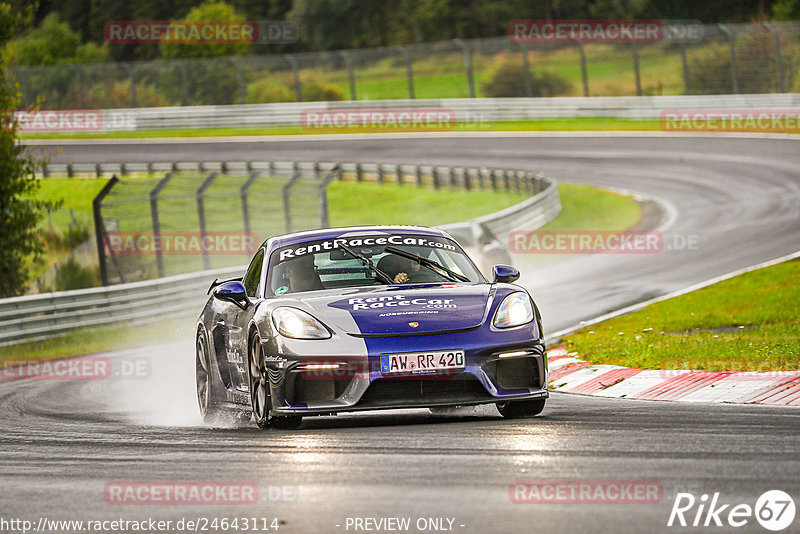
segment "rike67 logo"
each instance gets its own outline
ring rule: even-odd
[[[785,529],[791,525],[794,520],[796,511],[795,504],[791,496],[780,490],[770,490],[760,495],[753,506],[746,503],[726,503],[721,499],[718,491],[711,496],[704,494],[697,498],[691,493],[677,493],[668,521],[666,526],[697,527],[729,527],[738,528],[748,524],[754,519],[765,529],[777,532]]]

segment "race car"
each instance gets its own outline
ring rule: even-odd
[[[490,283],[454,239],[442,230],[411,226],[365,226],[300,232],[269,238],[259,247],[242,278],[213,282],[196,330],[196,385],[200,413],[208,424],[230,415],[250,417],[261,428],[298,428],[303,417],[353,411],[402,408],[429,408],[434,411],[455,407],[494,403],[503,417],[535,416],[542,411],[548,398],[545,347],[538,308],[526,290],[515,283],[521,273],[511,266],[495,265]]]

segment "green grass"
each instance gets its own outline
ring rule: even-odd
[[[635,200],[630,196],[599,189],[591,186],[575,184],[558,184],[562,210],[557,217],[542,227],[541,230],[626,230],[631,228],[639,222],[641,211]]]
[[[689,294],[653,304],[639,311],[586,328],[562,339],[568,350],[577,352],[580,358],[599,364],[612,364],[638,368],[675,369],[768,371],[800,369],[800,259],[743,274]]]
[[[332,225],[379,223],[431,225],[465,220],[496,211],[522,200],[517,194],[419,189],[414,186],[398,186],[391,184],[338,182],[331,185],[330,194]],[[140,326],[117,326],[87,329],[50,339],[0,348],[0,362],[16,362],[29,359],[52,359],[134,347],[186,338],[192,335],[192,322],[187,320]],[[549,226],[584,227],[598,223],[599,218],[614,222],[614,228],[623,228],[623,224],[635,224],[633,212],[639,208],[631,198],[585,186],[562,184],[559,189],[563,206],[561,213]],[[73,189],[70,185],[80,179],[52,178],[43,179],[40,195],[58,199],[76,190],[83,191],[82,200],[73,194],[68,202],[76,209],[86,209],[90,205],[92,188],[85,186]],[[101,187],[106,180],[84,180]],[[601,216],[595,207],[599,205],[604,208]],[[373,209],[380,204],[380,210]],[[616,218],[613,212],[620,212]]]
[[[344,133],[369,133],[375,131],[366,129],[309,129],[298,126],[273,127],[168,129],[97,133],[85,132],[63,133],[29,133],[20,135],[20,139],[91,139],[100,138],[123,139],[230,136],[282,135],[298,135]],[[451,130],[437,130],[440,131],[597,131],[659,131],[661,123],[657,120],[634,120],[615,118],[574,118],[570,119],[545,119],[485,122],[479,125],[458,125]]]

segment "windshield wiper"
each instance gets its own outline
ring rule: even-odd
[[[447,278],[452,281],[470,282],[469,278],[459,273],[457,273],[443,266],[434,260],[390,246],[386,246],[385,251],[417,261],[422,265],[442,276],[442,271],[447,274]]]
[[[371,260],[367,257],[361,254],[354,251],[348,247],[342,244],[338,244],[340,248],[355,258],[361,261],[364,265],[368,267],[375,272],[382,281],[389,285],[392,285],[396,283],[389,277],[389,275],[377,268]]]

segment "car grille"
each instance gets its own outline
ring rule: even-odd
[[[459,375],[455,377],[445,377],[421,379],[407,378],[380,379],[373,381],[358,403],[358,407],[396,407],[421,405],[454,404],[494,399],[478,381],[470,375]]]

